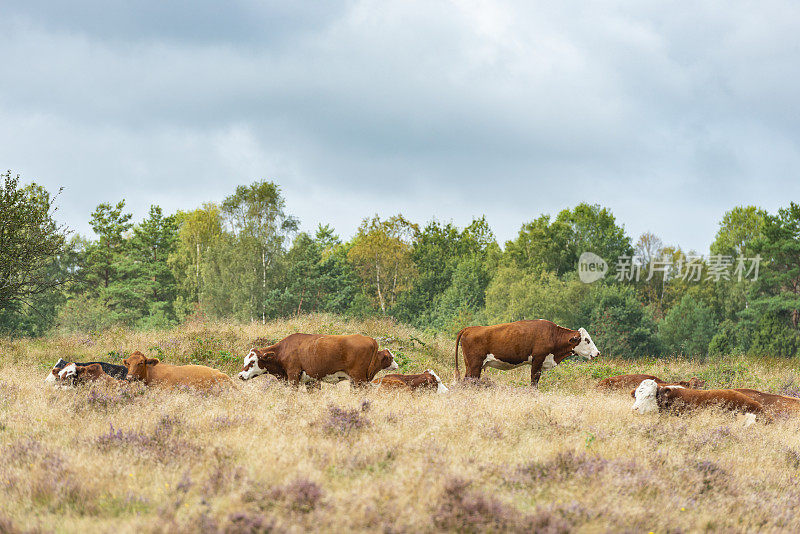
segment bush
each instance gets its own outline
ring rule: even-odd
[[[692,356],[705,356],[708,352],[710,343],[714,335],[716,326],[712,310],[706,305],[696,300],[691,295],[685,295],[680,302],[670,310],[659,325],[659,337],[666,351],[677,354],[682,354]],[[719,339],[718,345],[723,342]]]

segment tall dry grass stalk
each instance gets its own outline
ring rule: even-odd
[[[680,360],[631,362],[602,360],[590,363],[565,363],[544,375],[539,393],[522,386],[528,379],[526,372],[490,372],[491,387],[454,387],[449,395],[393,393],[328,385],[317,391],[295,390],[262,376],[238,385],[238,389],[214,394],[134,388],[122,390],[88,387],[71,390],[46,389],[41,382],[48,363],[68,353],[91,359],[136,348],[151,350],[172,363],[202,358],[202,350],[229,372],[237,371],[244,351],[257,338],[277,339],[296,330],[367,333],[402,354],[409,372],[432,366],[444,377],[452,376],[452,342],[387,322],[348,322],[328,316],[313,316],[267,325],[191,325],[159,333],[110,332],[95,336],[3,342],[0,387],[0,531],[127,532],[409,531],[663,532],[706,531],[800,531],[800,420],[788,419],[746,427],[733,415],[711,410],[685,416],[642,416],[631,413],[632,398],[623,393],[600,393],[591,388],[598,378],[625,371],[651,372],[666,378],[704,376],[715,386],[752,385],[775,391],[797,388],[797,371],[792,363],[734,358],[703,362]]]

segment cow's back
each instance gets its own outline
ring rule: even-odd
[[[653,375],[639,374],[629,374],[625,375],[621,375],[605,378],[598,383],[597,387],[601,389],[614,390],[618,389],[627,390],[638,387],[642,381],[650,379],[656,381],[657,384],[662,384],[665,382]]]
[[[312,377],[317,378],[340,371],[366,375],[370,363],[377,352],[377,342],[372,338],[358,334],[350,335],[323,335],[309,341],[300,353],[302,369]]]
[[[800,399],[781,395],[768,393],[746,388],[741,388],[732,390],[741,393],[757,401],[766,407],[781,410],[797,411],[800,410]]]
[[[519,321],[488,326],[466,328],[462,338],[462,347],[468,346],[477,349],[481,352],[490,353],[499,358],[526,355],[536,352],[541,347],[550,346],[553,342],[554,332],[561,328],[550,321],[540,319]]]
[[[230,377],[221,371],[207,366],[199,365],[188,365],[176,366],[168,364],[159,363],[148,368],[148,378],[152,384],[164,386],[179,386],[206,387],[218,384],[232,383]]]

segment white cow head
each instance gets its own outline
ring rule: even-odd
[[[261,374],[267,373],[267,369],[259,367],[259,356],[255,350],[252,350],[245,356],[244,361],[243,370],[237,376],[242,380],[248,380]]]
[[[591,359],[600,355],[600,352],[597,348],[586,330],[581,327],[578,331],[581,338],[577,346],[573,350],[576,355],[587,359]]]
[[[657,412],[658,408],[657,398],[658,386],[655,380],[648,379],[641,382],[634,392],[635,401],[631,409],[642,414]]]
[[[59,366],[64,366],[67,362],[60,357],[58,361],[54,366],[48,374],[44,381],[44,382],[48,383],[52,383],[56,381],[56,378],[59,372]]]
[[[439,376],[431,369],[427,369],[426,372],[433,376],[437,383],[437,393],[441,394],[448,393],[449,389],[443,384]]]

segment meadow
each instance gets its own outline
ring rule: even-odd
[[[682,416],[633,414],[628,393],[600,393],[593,388],[598,379],[625,372],[652,373],[666,379],[705,378],[709,387],[751,387],[788,394],[800,395],[800,376],[796,360],[731,357],[712,359],[568,360],[543,375],[538,391],[528,388],[529,370],[487,371],[485,380],[469,386],[452,384],[454,337],[426,334],[388,320],[351,320],[323,314],[261,324],[189,323],[167,331],[138,332],[121,329],[92,334],[0,341],[0,532],[301,532],[305,531],[460,532],[777,532],[800,531],[800,420],[787,418],[745,427],[741,418],[715,409]],[[367,334],[394,352],[403,372],[418,372],[432,367],[452,390],[446,395],[394,392],[325,385],[318,391],[296,390],[263,375],[223,392],[161,391],[138,386],[122,390],[96,387],[61,390],[43,386],[43,378],[57,358],[118,361],[135,349],[170,363],[205,363],[235,375],[249,347],[270,343],[296,331]]]

